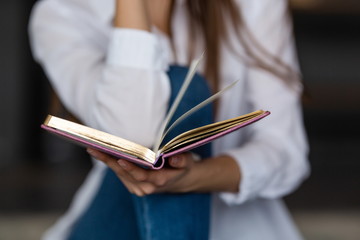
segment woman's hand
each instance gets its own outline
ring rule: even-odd
[[[118,160],[108,155],[92,149],[88,149],[89,154],[95,158],[103,162],[113,170],[130,192],[138,196],[142,196],[162,192],[175,192],[179,193],[190,192],[239,192],[238,188],[241,177],[240,170],[236,161],[232,158],[226,155],[205,159],[201,161],[194,161],[193,155],[189,153],[184,153],[171,157],[168,162],[171,167],[157,170],[144,169],[128,161],[120,159]]]
[[[195,181],[195,178],[189,176],[189,174],[195,163],[192,154],[188,153],[180,154],[170,158],[168,162],[171,168],[166,168],[159,170],[144,169],[128,161],[120,159],[118,160],[108,155],[92,149],[87,149],[90,155],[103,162],[115,172],[118,177],[131,193],[135,194],[138,196],[142,196],[154,193],[163,192],[189,192],[193,190],[191,182]]]

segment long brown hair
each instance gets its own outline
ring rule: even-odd
[[[245,49],[246,56],[242,56],[239,52],[238,56],[248,64],[254,67],[261,68],[275,75],[289,85],[293,85],[294,82],[299,82],[299,77],[298,73],[279,58],[270,54],[267,50],[262,47],[242,21],[241,13],[238,8],[232,0],[186,0],[186,4],[189,17],[189,36],[194,37],[198,33],[202,34],[206,51],[205,74],[215,91],[218,87],[220,75],[219,65],[221,61],[220,44],[223,40],[230,48],[229,35],[229,31],[234,30],[238,37],[239,41]],[[195,46],[190,44],[189,49],[189,58],[193,58],[194,48]]]

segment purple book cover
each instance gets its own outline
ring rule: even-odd
[[[64,138],[84,147],[88,147],[93,148],[113,156],[117,158],[121,158],[132,162],[138,164],[148,167],[152,169],[161,169],[164,165],[166,158],[170,157],[177,154],[189,151],[197,147],[201,146],[214,140],[246,126],[251,124],[269,115],[270,114],[269,110],[264,112],[256,117],[244,122],[224,131],[205,138],[200,140],[181,147],[172,151],[162,154],[157,158],[154,164],[152,164],[143,160],[127,154],[108,148],[96,143],[87,140],[64,132],[60,130],[55,129],[42,124],[41,127],[49,132]]]

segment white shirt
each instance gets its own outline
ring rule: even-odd
[[[35,5],[30,24],[31,43],[35,58],[42,64],[54,88],[67,108],[86,124],[114,134],[149,147],[153,144],[157,129],[166,112],[170,92],[168,78],[165,72],[168,66],[173,63],[187,65],[188,55],[187,51],[188,39],[187,25],[185,16],[186,12],[183,1],[177,1],[173,23],[174,34],[173,38],[177,59],[173,57],[168,39],[154,28],[151,33],[137,30],[113,28],[112,23],[114,0],[42,0]],[[221,79],[220,88],[240,78],[240,83],[221,98],[216,120],[228,119],[258,109],[270,110],[272,114],[265,119],[251,126],[231,134],[214,142],[214,155],[225,153],[236,159],[241,170],[242,180],[239,187],[239,193],[213,193],[210,239],[241,239],[258,240],[301,239],[288,214],[280,198],[296,189],[309,172],[307,157],[307,144],[302,123],[299,97],[300,91],[292,90],[273,75],[263,70],[249,67],[230,49],[222,46]],[[236,0],[236,5],[241,5],[243,20],[262,47],[296,69],[297,65],[294,49],[290,23],[286,19],[286,0]],[[71,226],[86,208],[96,193],[104,173],[104,164],[96,162],[84,183],[77,193],[69,210],[45,235],[44,239],[65,239]],[[233,32],[229,37],[238,52],[244,51],[236,36]],[[198,55],[204,50],[199,42],[197,51]]]

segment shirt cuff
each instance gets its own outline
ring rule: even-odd
[[[227,151],[224,154],[228,155],[236,160],[239,166],[241,173],[241,180],[239,184],[239,193],[229,193],[227,192],[219,193],[219,197],[228,205],[236,205],[241,204],[251,199],[255,198],[264,184],[263,180],[267,178],[263,176],[269,172],[266,168],[266,164],[262,164],[262,157],[258,154],[262,155],[259,152],[258,147],[252,144],[248,144],[250,145],[245,146],[240,149],[235,149]]]
[[[162,70],[164,64],[162,62],[160,58],[160,49],[156,35],[152,33],[146,31],[134,29],[114,28],[112,34],[108,50],[107,60],[107,64],[115,66],[124,67],[135,68],[149,70]]]

